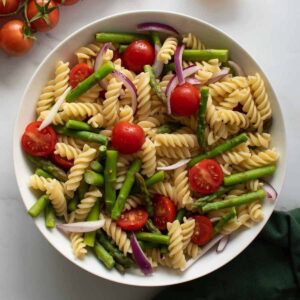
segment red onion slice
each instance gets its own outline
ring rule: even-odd
[[[197,79],[192,77],[188,77],[190,78],[186,78],[185,81],[193,85],[200,85],[201,84],[200,80]]]
[[[164,65],[163,62],[162,62],[157,59],[157,55],[161,48],[161,46],[157,44],[155,44],[155,60],[153,65],[152,66],[155,76],[157,79],[160,76],[163,70]]]
[[[245,73],[241,66],[236,63],[232,61],[228,61],[228,65],[234,70],[237,76],[245,76]]]
[[[217,247],[216,252],[219,253],[223,252],[227,245],[229,241],[230,237],[229,235],[225,235],[219,242],[218,246]]]
[[[210,220],[212,223],[217,222],[222,218],[220,217],[212,217],[214,218],[210,218]]]
[[[170,101],[171,95],[174,89],[178,84],[178,79],[176,75],[174,75],[167,85],[166,92],[165,91],[167,98],[167,106],[168,114],[171,114],[171,108]],[[183,74],[184,78],[190,76],[200,70],[201,70],[201,67],[194,65],[188,67],[183,70]]]
[[[211,84],[216,82],[220,80],[225,77],[225,76],[229,74],[230,70],[229,68],[223,68],[220,72],[216,73],[208,82],[208,84]]]
[[[146,275],[148,275],[152,273],[153,271],[151,264],[147,257],[142,250],[138,242],[134,233],[132,233],[130,237],[130,241],[133,255],[137,264],[142,272]]]
[[[179,34],[179,32],[173,27],[169,25],[161,23],[153,22],[144,22],[146,23],[141,23],[137,25],[137,30],[138,32],[149,31],[156,31],[166,33],[172,35],[178,36]]]
[[[184,45],[180,45],[178,46],[177,47],[174,56],[175,65],[175,69],[178,80],[178,84],[180,85],[184,84],[185,80],[184,80],[182,64],[182,56],[184,48]]]
[[[81,233],[92,232],[99,229],[103,227],[105,222],[104,220],[97,220],[99,221],[94,221],[80,222],[64,224],[58,224],[55,226],[59,229],[64,231],[65,232],[70,232]]]
[[[191,159],[183,159],[171,165],[167,166],[157,167],[157,170],[163,170],[165,171],[174,170],[182,166],[187,164],[190,160]]]
[[[114,70],[112,73],[114,75],[122,81],[124,85],[129,91],[131,95],[132,101],[132,107],[133,113],[134,115],[136,110],[137,104],[137,90],[135,86],[131,80],[126,76],[122,73]]]
[[[60,107],[63,103],[65,100],[68,93],[70,92],[71,88],[72,87],[68,87],[65,91],[59,98],[52,108],[50,110],[48,114],[41,124],[38,129],[39,131],[43,130],[46,127],[51,124],[53,119],[58,111]]]
[[[95,60],[94,67],[94,71],[96,72],[102,64],[103,62],[103,57],[106,52],[109,48],[111,44],[112,43],[105,43],[99,52]]]
[[[263,181],[264,183],[264,187],[263,187],[266,193],[267,199],[272,202],[274,202],[277,198],[278,194],[277,192],[272,185],[265,181]]]

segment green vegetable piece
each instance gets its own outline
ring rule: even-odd
[[[66,98],[67,103],[68,102],[72,102],[84,93],[94,86],[94,85],[97,81],[101,81],[103,79],[114,70],[114,64],[110,61],[105,63],[99,68],[99,69],[84,80],[77,85],[77,87],[76,87],[69,92]]]
[[[200,161],[206,159],[213,158],[233,148],[242,143],[246,142],[248,138],[246,133],[243,133],[239,135],[228,140],[227,141],[211,150],[197,156],[191,159],[192,160],[188,163],[188,167],[190,168]]]
[[[221,62],[225,62],[228,61],[228,57],[229,51],[226,49],[213,49],[199,50],[195,50],[187,49],[183,51],[183,60],[188,61],[208,61],[212,59],[217,59]]]
[[[50,229],[54,228],[56,225],[56,220],[55,211],[51,203],[47,203],[49,204],[45,207],[44,216],[45,222],[45,226]]]
[[[269,165],[267,166],[254,169],[243,172],[237,173],[227,176],[224,177],[224,184],[225,186],[229,186],[237,184],[246,182],[252,180],[253,180],[270,175],[274,173],[276,169],[276,165]]]
[[[182,127],[182,125],[178,123],[167,123],[163,125],[159,127],[158,126],[156,133],[158,134],[162,134],[171,133],[175,131],[181,127]]]
[[[145,225],[145,227],[148,231],[152,233],[156,233],[161,234],[160,230],[154,225],[151,219],[148,219]]]
[[[248,193],[237,196],[230,199],[216,202],[208,203],[204,206],[202,207],[202,211],[205,213],[213,210],[217,210],[230,207],[239,206],[241,205],[250,203],[257,200],[262,200],[264,199],[266,195],[264,190],[263,189],[259,189],[258,191]]]
[[[150,187],[155,184],[164,180],[165,176],[165,172],[164,171],[160,171],[154,174],[150,177],[145,180],[145,183],[147,187]]]
[[[68,202],[68,210],[71,212],[75,211],[79,202],[80,202],[80,199],[77,192],[72,199]]]
[[[79,201],[84,198],[85,193],[87,193],[89,189],[89,184],[87,184],[83,179],[80,183],[80,184],[77,190],[79,199]]]
[[[135,182],[135,175],[140,169],[142,164],[140,160],[134,160],[128,169],[125,180],[120,190],[119,194],[115,203],[113,207],[111,215],[112,219],[117,220],[120,216],[121,215],[125,205],[127,199]]]
[[[118,152],[114,150],[107,150],[106,155],[106,159],[104,173],[104,187],[105,191],[104,196],[106,206],[106,210],[110,213],[115,203],[116,199],[116,191],[115,187],[116,181],[117,168]]]
[[[120,264],[116,263],[114,267],[115,267],[116,270],[123,274],[125,273],[125,268]]]
[[[164,74],[168,74],[170,72],[175,72],[175,63],[169,63],[165,65],[164,64],[163,73]]]
[[[184,208],[180,208],[182,209],[179,209],[176,216],[176,220],[178,220],[181,224],[183,221],[183,219],[186,214],[186,210]]]
[[[232,207],[230,211],[220,219],[214,227],[214,233],[215,235],[219,234],[224,226],[232,219],[236,216],[236,211],[234,207]]]
[[[96,33],[96,41],[102,43],[110,42],[114,43],[125,44],[129,44],[137,40],[149,40],[149,36],[148,35],[133,33],[124,33],[106,32],[102,32],[100,33]]]
[[[40,157],[36,157],[28,155],[28,159],[39,168],[50,174],[54,177],[61,181],[66,181],[67,179],[67,175],[65,171],[58,167],[49,160]]]
[[[98,157],[98,161],[102,164],[104,164],[106,159],[106,155],[107,147],[104,145],[100,145],[99,150]]]
[[[140,246],[142,249],[143,250],[157,248],[161,247],[160,246],[160,244],[149,242],[144,241],[140,240],[138,240],[138,242]]]
[[[100,202],[98,201],[97,200],[95,204],[88,215],[87,220],[88,221],[95,221],[99,220],[100,208]],[[88,232],[84,234],[84,242],[87,246],[92,247],[94,247],[96,236],[96,231],[92,231],[94,232]]]
[[[96,242],[93,249],[96,256],[108,269],[112,269],[115,265],[115,262],[113,258],[105,249],[102,245],[97,242]]]
[[[37,168],[35,172],[36,175],[46,178],[53,178],[53,176],[47,172],[39,168]]]
[[[100,162],[98,161],[93,161],[90,165],[91,169],[94,171],[98,173],[102,173],[104,170],[104,169]]]
[[[159,244],[168,245],[169,243],[169,236],[155,233],[141,232],[137,232],[136,235],[137,239],[140,240],[153,243],[155,244]]]
[[[206,149],[207,145],[206,143],[205,132],[206,122],[205,117],[206,113],[207,103],[209,95],[209,91],[208,87],[202,87],[201,92],[201,96],[200,107],[198,113],[198,119],[197,136],[199,145]]]
[[[161,46],[161,42],[158,32],[152,31],[151,33],[151,37],[154,45],[156,45]]]
[[[66,124],[66,128],[79,131],[92,131],[93,129],[88,123],[76,120],[68,120]]]
[[[129,45],[119,45],[119,53],[121,54],[125,52],[128,46]]]
[[[45,208],[49,202],[49,198],[45,195],[43,195],[34,203],[28,211],[28,214],[32,217],[34,218],[40,215],[42,211],[44,211]]]
[[[91,170],[89,170],[84,173],[84,181],[88,184],[98,187],[102,187],[104,184],[104,179],[103,175],[95,172]]]

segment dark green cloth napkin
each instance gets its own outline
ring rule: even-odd
[[[168,300],[171,299],[190,300],[203,299],[210,300],[225,299],[236,300],[234,299],[245,300],[250,299],[256,300],[281,299],[285,300],[294,299],[300,300],[300,209],[296,209],[289,212],[281,212],[275,211],[264,229],[251,245],[237,257],[219,270],[199,279],[187,283],[169,287],[154,297],[155,300],[160,299]]]

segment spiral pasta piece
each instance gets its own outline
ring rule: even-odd
[[[150,136],[154,136],[155,132],[155,128],[159,126],[160,126],[160,121],[157,119],[153,117],[147,117],[147,118],[143,120],[138,122],[137,125],[139,125],[144,130],[145,134],[149,135]]]
[[[85,63],[92,67],[94,63],[94,61],[97,55],[100,51],[102,47],[102,44],[100,43],[95,42],[79,48],[75,53],[75,54],[77,57],[79,63]]]
[[[190,158],[191,156],[191,154],[189,148],[182,147],[180,148],[175,148],[160,146],[162,147],[156,147],[156,152],[158,156],[162,157],[178,159]]]
[[[173,78],[174,74],[173,75],[170,71],[168,74],[164,75],[160,82],[160,87],[163,93],[164,92],[165,94],[166,90],[166,89],[171,79]]]
[[[249,204],[248,209],[249,215],[252,221],[256,223],[260,222],[264,219],[264,215],[262,210],[261,209],[262,206],[260,202],[258,201],[256,201]]]
[[[101,90],[101,87],[98,85],[100,84],[96,84],[87,91],[76,99],[77,102],[84,103],[96,103],[99,98],[99,94]]]
[[[186,254],[190,257],[192,258],[196,258],[199,253],[200,250],[199,246],[191,242],[187,245],[187,246],[185,250]]]
[[[35,189],[35,190],[39,190],[43,192],[45,192],[48,184],[53,182],[56,179],[42,177],[35,174],[34,174],[30,176],[29,185],[29,187]]]
[[[244,90],[242,90],[238,89],[234,91],[225,98],[224,99],[223,101],[219,103],[219,106],[226,109],[232,110],[241,102],[244,97],[245,99]]]
[[[71,233],[70,236],[71,244],[74,256],[80,259],[82,259],[87,253],[86,244],[84,243],[83,234],[81,233]]]
[[[38,102],[37,100],[36,112],[38,116],[44,111],[49,110],[53,104],[55,99],[54,94],[54,86],[55,82],[54,80],[50,80],[43,88],[39,97]]]
[[[133,112],[132,108],[128,105],[124,105],[126,106],[120,108],[119,117],[119,121],[122,122],[126,122],[133,123]]]
[[[195,131],[197,129],[198,125],[198,118],[194,115],[193,115],[189,117],[173,117],[174,119],[178,121],[185,126],[189,127],[190,128]]]
[[[127,198],[123,211],[125,211],[130,210],[139,206],[143,203],[142,202],[141,198],[134,195],[130,195],[132,196],[129,196],[129,198]]]
[[[250,228],[252,224],[249,213],[248,214],[248,209],[247,205],[242,205],[237,208],[237,219],[240,224],[248,228]]]
[[[99,128],[103,127],[104,123],[104,117],[102,113],[98,113],[93,116],[87,121],[89,125],[90,124],[93,128]]]
[[[122,186],[126,178],[127,173],[130,162],[130,158],[126,156],[121,154],[120,156],[119,154],[117,165],[117,177],[116,184],[115,188],[118,190],[121,189]]]
[[[156,168],[156,148],[153,142],[152,142],[147,136],[140,152],[139,153],[139,157],[141,158],[142,162],[142,174],[148,176],[148,177],[152,176],[155,172]]]
[[[107,87],[107,91],[105,94],[105,99],[103,103],[103,114],[105,122],[105,126],[108,127],[113,127],[113,126],[118,120],[118,114],[119,102],[118,98],[119,98],[122,86],[122,82],[118,82],[115,78],[112,78],[109,82],[109,83]]]
[[[169,256],[171,259],[172,267],[175,269],[182,269],[185,267],[186,263],[185,257],[183,251],[183,243],[182,230],[180,224],[178,220],[176,220],[172,223],[167,223],[168,235],[170,239],[168,248],[169,250]]]
[[[182,42],[188,50],[189,49],[197,49],[202,50],[200,49],[205,49],[205,46],[197,36],[191,33],[189,33],[184,35],[183,34],[183,38]]]
[[[53,180],[47,184],[46,189],[46,193],[58,217],[59,216],[67,216],[67,204],[66,199],[64,195],[64,189],[62,185],[56,180]]]
[[[240,146],[235,147],[231,150],[227,151],[223,153],[219,156],[221,159],[220,161],[224,163],[237,165],[243,161],[250,158],[251,156],[251,154],[248,148],[245,144],[241,144]]]
[[[69,85],[69,74],[70,70],[69,67],[69,63],[64,63],[63,61],[59,61],[56,66],[55,75],[54,93],[55,101],[57,101],[59,97],[63,94],[68,87]]]
[[[92,148],[91,148],[87,145],[85,145],[82,152],[80,153],[74,161],[74,164],[70,170],[68,175],[68,179],[65,183],[65,189],[66,193],[71,195],[76,191],[79,186],[82,179],[84,173],[89,166],[91,162],[95,159],[96,155],[96,150]]]
[[[271,117],[272,113],[271,105],[268,98],[268,95],[265,88],[264,82],[260,75],[256,72],[255,76],[249,76],[248,78],[251,91],[253,95],[254,101],[261,116],[262,120],[265,120]]]
[[[83,146],[86,144],[85,141],[71,137],[60,135],[58,137],[58,141],[59,143],[63,143],[71,146],[79,150],[82,150]]]
[[[195,224],[195,219],[190,219],[184,218],[184,222],[181,224],[182,236],[183,250],[185,250],[190,242],[191,240],[191,238],[194,232]]]
[[[156,194],[160,194],[168,197],[172,199],[174,198],[174,188],[170,182],[159,182],[155,184],[150,188],[150,192]]]
[[[270,145],[271,139],[271,135],[268,133],[248,133],[248,140],[247,142],[248,146],[257,147],[268,148]]]
[[[261,183],[258,179],[254,180],[251,180],[245,183],[245,185],[246,189],[252,191],[256,191],[262,187],[263,185],[262,181]]]
[[[226,124],[239,126],[241,128],[247,128],[249,125],[249,121],[247,117],[243,114],[239,112],[235,111],[232,111],[224,109],[219,109],[217,114],[219,118],[220,119]]]
[[[157,59],[165,64],[167,64],[171,59],[175,52],[178,42],[176,38],[174,37],[168,37],[164,42],[160,50],[157,54]]]
[[[154,139],[155,143],[156,146],[173,147],[183,147],[190,148],[199,147],[198,143],[197,138],[195,134],[179,134],[173,133],[175,134],[157,134]]]
[[[59,142],[55,144],[55,149],[54,153],[60,155],[61,157],[65,157],[69,160],[75,159],[81,151],[79,149],[72,146],[64,143],[59,143]]]
[[[128,253],[132,253],[130,241],[128,238],[126,233],[113,221],[108,217],[102,214],[100,214],[100,219],[104,219],[105,223],[104,224],[103,229],[107,234],[107,235],[111,237],[118,247],[125,255]]]
[[[102,106],[96,103],[63,103],[62,108],[63,112],[60,114],[63,114],[63,118],[66,120],[74,118],[84,119],[84,118],[93,116],[102,111]]]

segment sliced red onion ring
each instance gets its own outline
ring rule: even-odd
[[[181,45],[177,46],[174,56],[175,65],[175,69],[178,80],[178,84],[181,85],[185,82],[183,74],[182,61],[182,56],[184,48],[184,45]]]
[[[223,68],[220,72],[216,73],[208,82],[208,84],[211,84],[216,82],[220,80],[225,77],[225,76],[229,74],[230,70],[229,68]]]
[[[174,164],[167,166],[157,167],[157,170],[163,170],[165,171],[174,170],[182,166],[187,164],[190,160],[191,159],[183,159],[179,161]]]
[[[134,233],[132,233],[130,237],[130,241],[133,255],[137,264],[142,272],[146,275],[148,275],[152,273],[153,271],[151,264],[147,257],[142,250],[138,242]]]
[[[137,30],[138,32],[149,31],[154,31],[163,32],[172,35],[178,36],[179,34],[179,33],[176,29],[169,25],[161,23],[151,22],[144,22],[146,23],[141,23],[137,25]]]
[[[216,252],[219,253],[223,252],[227,245],[229,241],[230,237],[229,235],[225,235],[219,242],[218,246],[217,247]]]
[[[200,80],[199,80],[195,78],[189,77],[190,78],[186,78],[185,81],[193,85],[200,85],[201,84]]]
[[[60,107],[65,100],[68,93],[70,92],[71,88],[72,87],[68,87],[65,91],[59,98],[52,108],[50,110],[48,114],[41,124],[39,128],[37,129],[40,131],[44,129],[46,127],[51,124],[53,119],[58,111]]]
[[[267,199],[270,201],[274,202],[277,198],[278,195],[277,192],[272,185],[267,182],[263,180],[264,184],[264,187],[263,187],[266,193]]]
[[[174,89],[178,84],[178,79],[176,75],[174,75],[167,85],[166,92],[165,91],[167,98],[167,106],[168,114],[171,114],[171,108],[170,101],[171,95]],[[183,70],[183,74],[184,78],[185,78],[192,75],[193,74],[198,71],[201,70],[201,67],[194,65],[188,67]]]
[[[105,43],[99,52],[95,60],[94,67],[94,71],[97,71],[102,64],[103,62],[103,57],[104,55],[111,45],[111,43]]]
[[[222,218],[220,217],[212,217],[214,218],[210,218],[210,220],[212,223],[217,222]]]
[[[162,62],[157,59],[157,55],[161,48],[161,46],[157,44],[155,44],[155,60],[153,65],[152,66],[155,76],[157,79],[160,76],[163,70],[164,65],[163,62]]]
[[[236,63],[232,61],[228,61],[228,65],[234,70],[237,76],[245,76],[245,73],[241,66]]]
[[[224,236],[225,235],[219,235],[214,238],[208,243],[204,246],[200,252],[194,259],[190,259],[187,263],[185,267],[182,271],[184,271],[190,267],[201,257],[218,243]]]
[[[112,73],[114,75],[118,78],[121,79],[126,88],[128,89],[131,95],[132,101],[132,106],[133,114],[135,113],[137,105],[137,90],[135,86],[131,80],[126,76],[122,73],[114,70]]]
[[[99,221],[94,221],[80,222],[64,224],[58,224],[55,226],[59,229],[64,231],[65,232],[71,232],[80,233],[91,232],[99,229],[103,227],[105,222],[104,220],[97,220]]]

